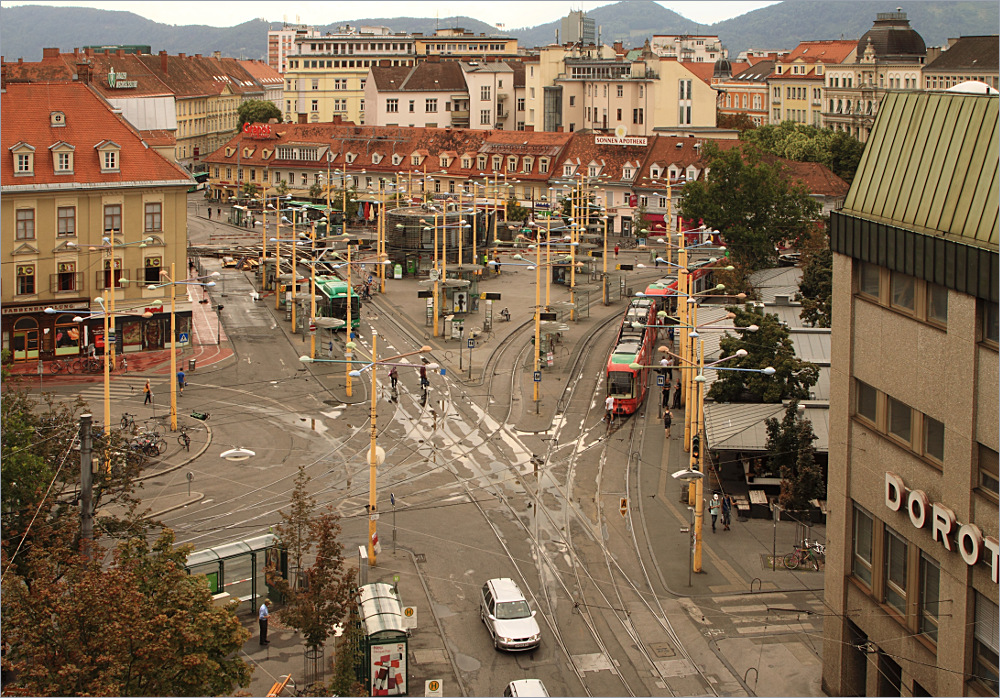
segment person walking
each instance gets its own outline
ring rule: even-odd
[[[260,606],[258,615],[260,636],[259,639],[259,645],[264,646],[269,645],[269,641],[267,638],[268,630],[269,608],[268,610],[269,600],[265,599]]]
[[[661,393],[661,403],[662,411],[665,412],[669,410],[670,406],[670,383],[666,382],[663,387]]]
[[[668,409],[664,414],[663,420],[664,422],[665,435],[665,439],[669,440],[671,437],[671,432],[672,414]]]
[[[711,515],[712,525],[712,532],[716,533],[716,523],[720,513],[721,505],[720,499],[718,494],[715,494],[710,504],[709,509]]]
[[[731,518],[732,503],[730,495],[726,494],[722,498],[721,513],[722,511],[722,520],[725,531],[729,531]]]
[[[672,357],[667,357],[665,366],[666,370],[666,382],[669,383],[672,379],[673,372],[674,358]]]
[[[391,384],[391,389],[396,392],[398,380],[398,374],[397,367],[393,366],[389,372],[389,376]]]
[[[495,268],[496,274],[498,277],[501,273],[501,264],[499,254],[496,254],[494,258]]]
[[[427,376],[426,366],[420,366],[420,380],[421,386],[425,391],[429,385],[429,380]]]
[[[672,348],[674,344],[675,330],[673,326],[669,326],[667,332],[667,338]]]
[[[673,409],[681,409],[681,382],[679,378],[674,385]]]
[[[153,394],[152,393],[150,384],[147,379],[143,390],[145,398],[144,399],[144,405],[152,403]]]
[[[613,424],[614,414],[615,400],[613,396],[609,395],[605,401],[606,419],[609,424]]]
[[[212,218],[212,208],[210,207],[208,207],[208,218],[211,222]]]
[[[185,384],[185,374],[183,369],[177,371],[176,377],[178,386],[178,392],[183,395],[183,391]]]
[[[617,260],[619,253],[619,246],[617,243],[614,247],[614,255]]]

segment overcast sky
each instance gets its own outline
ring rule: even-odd
[[[574,2],[559,0],[496,0],[489,2],[477,0],[422,1],[299,2],[288,0],[272,1],[247,0],[240,2],[186,1],[155,2],[145,1],[16,0],[11,2],[3,0],[3,7],[29,4],[38,5],[86,7],[111,10],[129,11],[157,22],[180,25],[199,24],[222,27],[233,26],[255,18],[262,18],[272,21],[288,21],[319,25],[366,18],[469,16],[492,25],[502,24],[508,30],[534,26],[557,20],[575,9],[591,10],[612,3],[607,0]],[[765,1],[681,1],[655,0],[661,5],[693,21],[709,24],[743,14],[776,3]]]

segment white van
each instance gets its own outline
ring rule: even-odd
[[[548,698],[549,695],[541,680],[535,679],[523,679],[510,682],[504,691],[503,695],[507,698],[514,698],[533,697]]]

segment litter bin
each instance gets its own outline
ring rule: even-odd
[[[194,372],[196,368],[196,359],[192,358],[188,358],[188,371],[190,372]]]

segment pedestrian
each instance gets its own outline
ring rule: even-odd
[[[150,384],[148,380],[146,380],[144,388],[144,394],[145,398],[144,401],[144,405],[152,403],[153,394],[152,393]]]
[[[720,499],[718,494],[715,494],[710,504],[709,509],[712,521],[712,529],[713,533],[716,532],[716,523],[720,512],[721,504]]]
[[[217,208],[217,218],[221,220],[221,208]]]
[[[681,382],[679,378],[675,384],[674,388],[673,409],[680,409],[682,405],[681,404]]]
[[[178,371],[176,376],[178,387],[178,391],[182,395],[185,384],[185,374],[182,369]]]
[[[420,366],[420,380],[421,386],[425,391],[429,385],[429,380],[427,376],[426,366]]]
[[[391,384],[391,388],[394,392],[397,389],[398,375],[397,367],[393,366],[389,372],[389,376]]]
[[[722,497],[722,503],[721,507],[722,515],[722,519],[725,531],[730,531],[730,526],[732,503],[730,495],[727,494]]]
[[[617,260],[619,253],[619,246],[617,243],[614,247],[614,255]]]
[[[265,598],[260,607],[258,616],[260,636],[259,640],[260,646],[265,646],[269,644],[269,640],[267,639],[269,611],[268,608],[269,604],[269,600]]]
[[[672,379],[672,373],[674,362],[673,357],[667,357],[666,362],[666,381],[669,383]]]
[[[675,334],[674,326],[669,326],[667,332],[667,337],[671,347],[673,347]]]
[[[494,260],[495,266],[495,270],[498,277],[501,273],[501,265],[500,261],[499,254],[496,254]]]
[[[211,207],[208,207],[208,219],[211,220],[212,220],[212,211]]]
[[[672,414],[668,409],[664,414],[664,419],[665,439],[669,440],[671,437],[671,432]]]
[[[660,366],[660,369],[658,369],[659,374],[665,377],[665,383],[669,385],[671,377],[669,366],[670,366],[670,361],[668,357],[664,356],[659,362]]]
[[[668,382],[664,384],[661,393],[661,406],[663,411],[666,412],[670,407],[670,383]]]
[[[613,396],[609,395],[606,399],[605,403],[606,415],[606,419],[609,424],[613,424],[614,414],[615,400]]]

